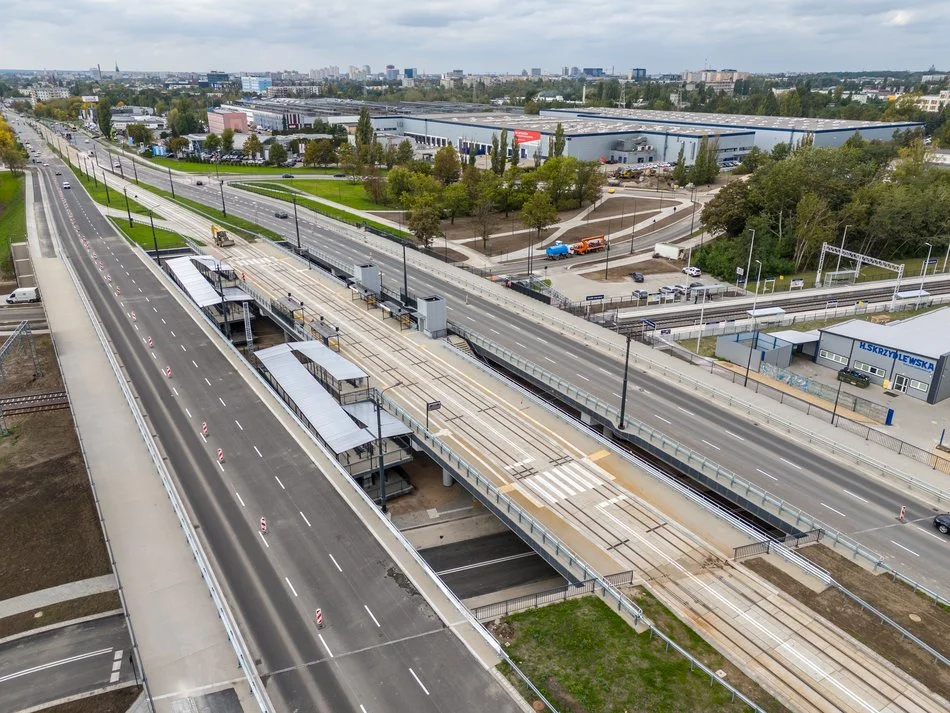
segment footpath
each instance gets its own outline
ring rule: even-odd
[[[243,677],[235,665],[235,656],[183,536],[154,464],[135,424],[128,404],[63,260],[61,237],[52,218],[48,196],[43,190],[42,203],[35,203],[32,182],[26,182],[28,240],[49,323],[89,473],[95,485],[115,561],[116,572],[127,605],[140,658],[157,713],[174,713],[177,699],[234,687],[247,712],[254,706]],[[42,257],[37,232],[44,222],[52,235],[56,256]]]

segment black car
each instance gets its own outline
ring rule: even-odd
[[[288,218],[288,214],[286,212],[282,211],[276,211],[274,214],[276,218],[284,219]]]
[[[347,175],[343,173],[336,173],[332,175],[334,176],[333,177],[339,178],[343,178]]]
[[[294,178],[293,174],[285,173],[280,176],[283,178],[287,178],[291,179]]]
[[[196,182],[195,182],[197,186],[203,186],[204,184],[205,183],[201,180],[196,180]]]
[[[934,517],[934,527],[943,534],[950,534],[950,513],[945,514],[939,514]]]
[[[843,368],[838,373],[838,380],[847,383],[864,388],[870,384],[870,378],[865,374],[855,369]]]
[[[639,283],[643,283],[645,279],[643,274],[639,272],[633,272],[629,275],[635,282]]]

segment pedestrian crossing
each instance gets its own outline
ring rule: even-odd
[[[599,477],[599,473],[591,469],[585,467],[577,461],[573,461],[519,480],[518,484],[523,493],[526,489],[551,505],[561,501],[591,490],[607,482],[606,477]]]

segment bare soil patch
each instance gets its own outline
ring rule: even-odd
[[[936,665],[928,654],[836,589],[830,588],[819,594],[760,557],[742,563],[774,584],[943,697],[950,697],[950,673],[945,667]],[[891,618],[942,654],[950,656],[950,612],[883,574],[875,575],[843,557],[824,545],[815,545],[801,550],[800,554],[827,570],[837,582]]]
[[[514,251],[526,249],[529,244],[537,245],[537,231],[526,231],[513,235],[509,235],[490,237],[486,247],[481,239],[465,243],[466,246],[489,256],[502,256]],[[557,230],[553,228],[541,231],[541,242],[545,243]],[[543,253],[543,247],[534,249]]]
[[[649,213],[655,213],[661,209],[661,200],[657,198],[625,197],[609,197],[588,214],[591,219],[617,217],[623,215],[628,226],[635,214],[638,222]],[[662,201],[663,206],[668,206],[672,203],[668,197]]]
[[[692,281],[692,278],[688,278],[680,272],[681,268],[686,265],[684,261],[673,261],[662,259],[649,259],[649,260],[612,267],[607,270],[606,280],[603,269],[580,273],[582,277],[599,282],[618,282],[629,281],[633,284],[632,279],[628,276],[633,272],[639,272],[645,275],[666,274],[674,274],[678,277]]]
[[[54,604],[50,606],[25,612],[0,619],[0,638],[61,622],[71,621],[75,619],[105,612],[121,609],[121,602],[118,592],[112,591],[92,595]]]
[[[66,703],[45,709],[45,713],[126,713],[139,696],[142,690],[140,686],[131,686]]]
[[[74,581],[109,573],[111,569],[70,410],[60,410],[6,417],[12,435],[0,439],[0,518],[4,524],[0,542],[0,600]],[[20,357],[6,365],[8,378],[2,389],[8,394],[55,390],[63,387],[50,338],[41,334],[35,340],[43,374],[34,380],[32,362],[28,356]]]
[[[436,508],[442,508],[455,501],[464,494],[464,489],[455,481],[451,487],[445,487],[442,483],[442,471],[440,466],[427,457],[417,457],[410,463],[403,466],[407,477],[415,490],[411,493],[388,501],[387,506],[391,513],[395,516]]]
[[[429,252],[442,256],[449,262],[463,262],[467,260],[468,256],[449,247],[435,243],[434,242]]]

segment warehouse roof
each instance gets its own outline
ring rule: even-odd
[[[560,113],[582,117],[599,117],[638,122],[655,122],[663,124],[688,125],[756,130],[780,130],[818,132],[846,130],[892,128],[922,128],[923,124],[915,122],[880,122],[804,117],[787,117],[668,111],[637,109],[627,109],[604,107],[595,107],[572,110],[545,110],[544,115],[548,116]]]
[[[944,308],[888,324],[878,324],[862,320],[852,320],[828,327],[820,328],[821,332],[837,335],[888,347],[903,352],[929,357],[935,359],[950,352],[950,308]]]

